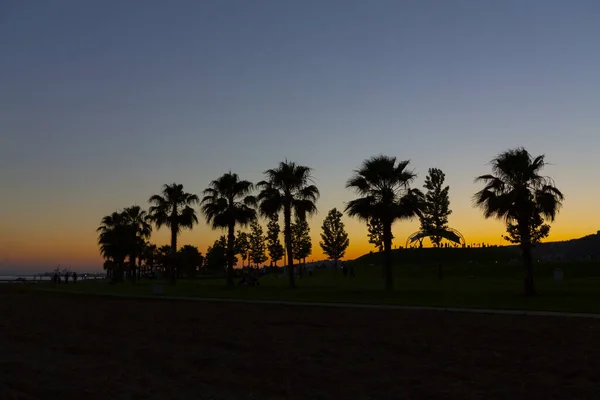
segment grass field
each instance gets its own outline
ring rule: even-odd
[[[395,267],[395,291],[389,294],[384,292],[380,266],[375,266],[378,254],[355,261],[356,275],[355,279],[344,278],[342,273],[329,270],[318,270],[313,277],[306,276],[297,280],[298,288],[294,290],[287,289],[288,279],[275,275],[262,276],[259,287],[238,287],[233,290],[224,289],[224,279],[181,280],[174,286],[163,284],[164,295],[172,296],[251,299],[313,302],[405,305],[554,311],[600,313],[600,262],[564,263],[540,263],[536,265],[536,283],[540,296],[526,299],[522,294],[522,281],[523,273],[522,266],[492,263],[448,263],[443,266],[443,279],[438,278],[438,265],[431,263],[425,264],[399,265]],[[151,295],[157,282],[144,281],[136,283],[108,284],[104,280],[57,286],[55,290],[66,291],[82,291],[88,293],[111,293]],[[561,268],[564,272],[564,279],[558,282],[553,279],[554,268]]]

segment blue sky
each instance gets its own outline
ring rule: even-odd
[[[94,230],[103,215],[134,203],[142,204],[165,183],[178,181],[197,194],[212,180],[231,169],[250,181],[260,180],[261,172],[286,158],[311,166],[323,194],[312,230],[316,236],[325,212],[353,198],[344,188],[345,181],[364,158],[381,153],[411,160],[420,177],[416,184],[420,186],[428,167],[437,166],[446,172],[457,220],[453,224],[468,237],[499,238],[498,223],[484,221],[470,205],[470,197],[477,188],[472,177],[488,171],[487,161],[503,149],[523,145],[535,154],[546,153],[551,164],[548,169],[568,198],[554,232],[566,237],[600,229],[600,218],[594,207],[598,200],[600,103],[600,4],[596,1],[488,1],[351,1],[347,0],[261,1],[90,1],[64,0],[23,2],[12,0],[0,4],[0,133],[0,181],[2,188],[0,255],[6,265],[45,265],[59,262],[92,265],[99,264]],[[186,236],[187,241],[205,248],[219,233],[202,226]],[[355,245],[366,243],[362,224],[346,219]],[[409,224],[399,235],[410,234],[413,226]]]

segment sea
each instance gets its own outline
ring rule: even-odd
[[[51,276],[29,275],[23,274],[25,275],[0,275],[0,283],[14,281],[18,280],[23,281],[21,280],[30,281],[51,281]],[[85,274],[78,274],[78,280],[101,279],[105,276],[97,276],[93,275],[89,276]],[[60,279],[65,279],[62,275]]]
[[[19,279],[22,280],[38,280],[47,281],[51,280],[51,277],[47,276],[25,275],[0,275],[0,281],[11,281]]]

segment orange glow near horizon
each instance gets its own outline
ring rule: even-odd
[[[96,234],[93,227],[85,232],[78,232],[76,237],[65,230],[62,234],[46,235],[42,230],[27,232],[27,235],[4,236],[3,265],[20,267],[35,266],[48,270],[58,264],[75,268],[101,270],[102,260],[96,242]],[[479,216],[477,210],[466,210],[474,218],[471,223],[456,224],[461,210],[457,210],[450,221],[450,226],[460,230],[465,237],[468,244],[475,243],[484,243],[496,245],[504,245],[509,244],[501,238],[504,228],[502,222],[493,220],[486,220]],[[573,223],[575,211],[562,213],[552,226],[551,235],[546,241],[566,240],[596,233],[599,223],[580,218],[577,223]],[[344,222],[350,237],[350,245],[343,259],[353,259],[376,249],[368,242],[366,225],[362,222],[344,216]],[[183,231],[179,239],[179,246],[190,244],[197,246],[204,253],[209,245],[224,232],[214,231],[203,225],[199,225],[192,231]],[[407,237],[418,229],[418,221],[399,221],[394,226],[394,247],[404,246]],[[310,225],[314,251],[307,261],[320,260],[325,259],[319,244],[322,219],[321,214],[312,218]],[[169,243],[169,231],[163,228],[153,233],[152,242],[160,246]],[[23,230],[17,233],[25,234]]]
[[[96,229],[102,217],[118,208],[133,204],[144,204],[140,199],[148,199],[158,186],[153,183],[143,192],[116,193],[113,198],[102,192],[88,201],[82,201],[74,194],[63,203],[57,197],[45,207],[36,207],[35,196],[29,196],[20,202],[16,200],[6,205],[11,211],[0,227],[0,269],[33,268],[47,270],[59,264],[81,269],[101,270],[103,261],[98,250]],[[568,175],[564,171],[555,176],[558,186],[566,195],[565,203],[552,226],[550,237],[545,241],[565,240],[596,233],[600,227],[600,216],[597,212],[595,201],[600,195],[596,187],[580,186],[577,181],[568,179]],[[506,232],[502,221],[484,219],[480,211],[471,205],[471,196],[479,189],[468,176],[448,176],[452,213],[449,219],[449,226],[460,231],[468,243],[509,244],[500,237]],[[355,196],[343,187],[343,178],[321,180],[321,198],[317,204],[320,212],[309,219],[314,251],[307,261],[324,259],[319,243],[322,221],[332,207],[342,211],[345,204]],[[350,238],[350,244],[344,259],[353,259],[376,249],[368,243],[366,223],[344,215],[343,221]],[[200,214],[201,223],[192,230],[183,230],[178,242],[179,246],[189,244],[197,246],[203,253],[225,231],[214,231],[204,223]],[[408,236],[419,229],[418,220],[396,222],[393,227],[394,247],[404,246]],[[151,241],[158,245],[169,244],[169,229],[163,228],[154,231]],[[205,186],[183,181],[185,188],[192,188]],[[424,177],[420,175],[414,187],[421,187]],[[248,178],[255,181],[262,175],[258,172]],[[266,230],[266,222],[262,220],[262,225]],[[335,187],[326,182],[336,182]]]

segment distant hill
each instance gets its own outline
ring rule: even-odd
[[[497,246],[477,248],[424,248],[396,249],[392,250],[394,263],[409,264],[435,263],[439,262],[450,263],[468,262],[487,263],[505,263],[520,258],[520,249],[514,245],[507,246]],[[533,255],[535,259],[547,261],[575,261],[595,259],[600,259],[600,230],[596,233],[580,238],[563,241],[539,243],[533,250]],[[373,252],[364,255],[353,260],[359,264],[381,264],[383,260],[383,253]]]
[[[494,246],[496,247],[468,248],[419,248],[395,249],[392,251],[394,264],[427,264],[443,262],[446,263],[463,263],[467,262],[480,263],[507,263],[520,256],[520,250],[515,246]],[[354,260],[357,264],[371,264],[380,265],[383,261],[383,253],[373,252],[362,256]]]
[[[598,233],[585,236],[581,238],[573,239],[565,241],[549,242],[538,244],[534,249],[533,253],[536,258],[547,261],[556,260],[565,260],[574,261],[594,259],[600,259],[600,231],[596,232]]]

